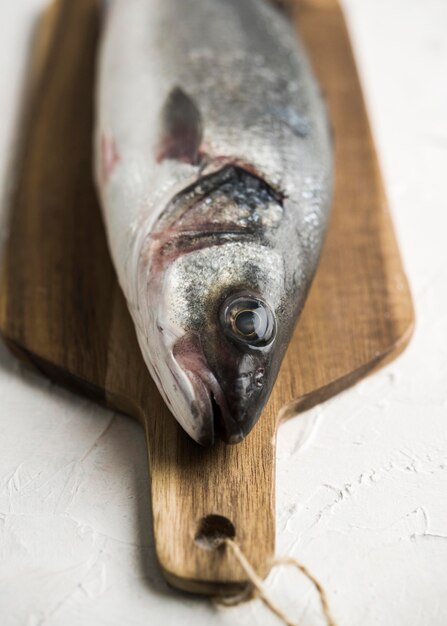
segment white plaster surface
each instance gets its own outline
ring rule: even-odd
[[[401,248],[413,291],[417,314],[417,333],[404,355],[385,369],[336,398],[284,425],[279,433],[277,479],[277,552],[299,557],[325,585],[338,626],[447,626],[447,213],[446,208],[447,146],[447,2],[443,0],[345,0]],[[217,608],[205,600],[171,591],[164,583],[155,563],[150,526],[143,433],[133,420],[107,412],[22,369],[0,345],[0,626],[90,626],[253,625],[272,626],[279,622],[257,601],[235,608]],[[33,19],[43,0],[0,0],[0,179],[2,195],[8,186],[7,164],[11,153],[27,44]],[[303,626],[323,626],[316,591],[297,572],[281,569],[271,573],[266,584],[278,601]]]

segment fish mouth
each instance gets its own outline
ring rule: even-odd
[[[188,333],[175,342],[173,350],[173,356],[187,378],[192,388],[192,396],[190,391],[186,394],[191,396],[191,411],[194,422],[195,441],[203,446],[213,445],[218,438],[229,444],[235,444],[240,442],[245,436],[240,424],[232,417],[225,395],[219,382],[209,367],[201,345],[199,336],[194,333]]]

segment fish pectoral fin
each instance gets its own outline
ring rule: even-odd
[[[194,100],[181,88],[177,86],[170,91],[162,108],[162,131],[157,152],[157,160],[173,159],[194,164],[199,163],[199,149],[202,139],[203,130],[202,125],[202,116]]]

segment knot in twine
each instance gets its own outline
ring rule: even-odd
[[[214,548],[224,546],[231,551],[238,562],[246,574],[251,584],[248,589],[240,594],[229,597],[222,597],[216,598],[216,601],[226,606],[235,606],[246,600],[254,595],[258,596],[269,610],[273,613],[287,626],[298,626],[271,598],[262,580],[257,574],[238,544],[232,539],[227,537],[218,539],[218,541],[214,541]],[[335,622],[331,614],[326,594],[323,587],[315,577],[311,574],[307,568],[294,558],[285,556],[277,558],[273,562],[273,566],[284,565],[290,565],[295,567],[303,573],[314,585],[319,595],[323,613],[326,619],[328,626],[336,626]]]

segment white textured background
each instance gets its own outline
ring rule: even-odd
[[[401,248],[416,304],[417,328],[413,343],[399,360],[340,396],[284,425],[279,433],[277,485],[277,554],[293,554],[306,563],[325,585],[339,626],[447,626],[447,255],[447,0],[345,0],[346,6]],[[207,601],[170,591],[155,566],[150,524],[143,433],[135,422],[103,410],[23,370],[0,345],[0,625],[5,626],[171,626],[179,624],[244,626],[277,624],[258,601],[233,609],[215,608]],[[6,166],[11,152],[30,27],[43,0],[0,0],[0,171],[2,195],[8,184]],[[267,582],[275,597],[304,626],[322,626],[320,607],[312,586],[294,571],[282,570],[273,572]]]

